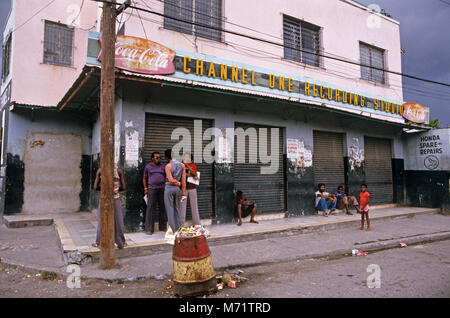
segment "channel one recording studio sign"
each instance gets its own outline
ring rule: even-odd
[[[424,133],[416,134],[412,136],[408,136],[407,145],[407,151],[405,163],[405,169],[408,170],[443,171],[450,171],[450,128],[444,129],[434,129]]]

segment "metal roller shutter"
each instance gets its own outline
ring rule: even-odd
[[[313,164],[315,185],[323,182],[326,186],[326,191],[330,193],[334,193],[339,185],[344,185],[345,179],[343,144],[343,135],[339,133],[335,133],[318,131],[313,131]]]
[[[243,191],[250,200],[256,202],[258,206],[258,212],[265,213],[273,213],[285,211],[285,192],[284,171],[283,148],[284,142],[283,129],[279,128],[279,155],[278,153],[279,168],[276,174],[261,174],[261,167],[271,165],[261,163],[257,155],[258,162],[253,164],[249,163],[249,155],[250,151],[258,154],[258,148],[260,128],[267,128],[267,150],[270,154],[271,144],[271,128],[278,128],[252,124],[240,123],[235,123],[235,128],[242,128],[245,130],[251,127],[255,128],[258,138],[258,142],[251,144],[246,136],[245,149],[245,163],[237,163],[237,137],[235,137],[235,149],[234,162],[235,166],[234,173],[234,179],[235,189]]]
[[[191,147],[193,153],[194,137],[194,118],[181,117],[146,113],[145,126],[144,157],[145,163],[151,162],[151,153],[157,151],[161,153],[163,161],[165,164],[164,151],[173,147],[179,140],[171,140],[172,131],[176,128],[181,127],[188,129],[191,135]],[[196,163],[200,174],[200,184],[197,189],[198,197],[199,214],[201,219],[209,219],[214,217],[213,201],[213,164],[201,163]],[[213,121],[202,119],[202,134],[207,129],[213,127]],[[188,202],[187,215],[187,220],[191,219],[190,205]],[[202,140],[202,149],[212,141]]]
[[[393,202],[393,192],[392,169],[391,144],[389,139],[365,137],[364,141],[365,155],[365,166],[366,182],[368,186],[368,191],[371,195],[370,200],[370,204],[384,204]]]

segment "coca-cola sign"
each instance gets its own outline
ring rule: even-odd
[[[426,123],[428,120],[428,109],[425,107],[417,103],[412,102],[408,102],[403,104],[403,114],[402,114],[404,118],[412,122],[419,123]]]
[[[136,37],[131,36],[117,35],[115,45],[115,67],[121,69],[127,70],[132,72],[148,74],[173,74],[175,70],[173,62],[176,52],[158,43]],[[101,50],[97,59],[101,62]],[[102,38],[100,36],[100,46],[102,42]]]

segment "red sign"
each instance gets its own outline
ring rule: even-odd
[[[131,36],[117,35],[115,46],[115,67],[121,69],[127,70],[132,72],[148,74],[171,74],[175,72],[173,62],[176,52],[158,43],[136,37]],[[101,60],[101,50],[98,57],[99,62]],[[102,38],[100,36],[100,46],[102,42]]]
[[[419,123],[426,123],[428,120],[428,109],[425,107],[417,103],[412,102],[408,102],[403,104],[403,114],[402,114],[404,118],[412,122]]]

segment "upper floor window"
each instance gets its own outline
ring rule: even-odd
[[[194,35],[212,40],[221,41],[222,37],[221,31],[222,25],[222,0],[164,0],[164,28],[180,32]]]
[[[316,66],[320,66],[320,27],[314,25],[309,23],[285,16],[283,18],[284,58]]]
[[[11,50],[11,41],[12,37],[11,34],[9,34],[3,46],[2,55],[2,79],[5,81],[10,72],[10,68]]]
[[[370,81],[385,84],[384,61],[384,50],[362,43],[360,43],[360,50],[361,72],[361,78]],[[375,67],[379,69],[371,68]]]
[[[73,44],[73,35],[74,33],[73,28],[70,28],[65,25],[48,21],[45,21],[44,46],[44,52],[43,63],[48,64],[63,66],[72,66]]]

